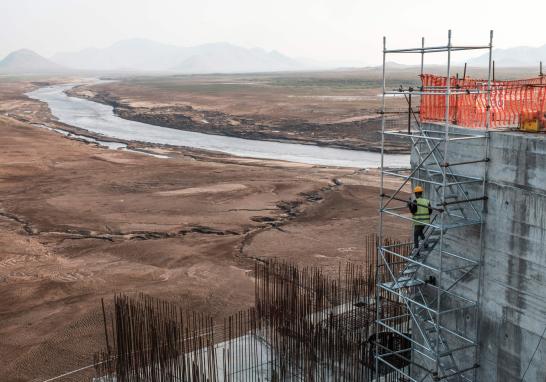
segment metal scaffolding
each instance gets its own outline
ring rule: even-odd
[[[490,32],[489,44],[481,46],[453,46],[449,30],[447,45],[426,47],[424,37],[420,48],[402,49],[387,49],[385,37],[383,43],[382,157],[381,163],[380,244],[386,235],[389,221],[405,222],[409,225],[416,223],[408,209],[408,186],[423,185],[427,198],[431,201],[433,211],[430,222],[424,229],[425,239],[406,257],[397,245],[380,245],[377,260],[378,273],[376,299],[386,298],[405,304],[404,317],[411,321],[410,333],[401,332],[393,323],[402,318],[381,310],[382,304],[377,304],[377,331],[390,333],[411,344],[411,348],[399,350],[395,342],[375,344],[375,370],[379,372],[378,382],[388,375],[390,380],[411,381],[476,381],[479,364],[479,312],[483,248],[482,240],[483,222],[482,216],[487,198],[486,187],[490,120],[493,31]],[[425,54],[441,52],[447,53],[446,78],[452,78],[452,51],[487,49],[489,56],[489,69],[486,89],[487,115],[485,126],[478,129],[459,128],[450,122],[450,98],[463,91],[452,87],[448,79],[445,87],[402,87],[392,91],[386,88],[387,55],[404,53],[421,55],[421,76],[424,70]],[[412,107],[411,96],[445,95],[445,122],[427,122],[420,120],[419,112]],[[412,168],[389,168],[385,160],[385,143],[390,137],[407,138],[412,146]],[[407,131],[393,131],[388,129],[387,97],[405,97],[408,102]],[[466,235],[473,236],[482,246],[476,253],[461,250],[457,245]],[[388,193],[385,187],[385,177],[400,179],[399,187]],[[481,89],[465,90],[464,94],[485,92],[483,85]],[[459,150],[463,146],[477,149]]]

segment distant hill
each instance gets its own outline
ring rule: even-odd
[[[105,71],[114,70],[125,70],[123,69],[148,71],[161,70],[165,70],[176,63],[180,54],[180,48],[143,39],[132,39],[130,40],[123,40],[103,49],[91,48],[76,52],[67,52],[55,54],[51,59],[59,64],[76,69]]]
[[[284,71],[303,69],[305,66],[297,61],[281,54],[275,51],[269,52],[259,48],[247,49],[224,43],[219,44],[214,44],[193,48],[190,56],[171,68],[174,71],[184,73],[210,73],[259,72]]]
[[[305,65],[295,60],[274,51],[270,52],[260,49],[248,49],[225,43],[206,44],[192,47],[180,47],[160,43],[144,39],[131,39],[121,41],[103,49],[91,48],[77,52],[65,53],[59,53],[53,56],[52,60],[59,64],[76,69],[109,71],[120,70],[153,71],[167,71],[185,73],[236,72],[259,71],[275,71],[305,69]]]
[[[538,67],[540,60],[546,65],[546,44],[539,47],[530,47],[524,46],[505,49],[493,49],[493,57],[496,67],[527,67],[534,66]],[[488,53],[475,58],[468,60],[468,64],[474,66],[488,66]]]
[[[65,72],[67,69],[62,66],[47,59],[28,49],[21,49],[8,54],[4,59],[0,61],[0,73],[17,74],[35,74],[56,73]]]

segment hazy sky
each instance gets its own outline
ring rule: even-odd
[[[119,40],[137,37],[183,46],[212,42],[224,41],[247,47],[262,47],[269,50],[274,49],[293,57],[305,57],[320,60],[357,61],[369,64],[380,63],[381,37],[386,34],[390,46],[418,46],[422,35],[431,43],[444,43],[448,28],[452,28],[456,43],[487,43],[489,29],[495,29],[495,44],[498,48],[522,45],[538,46],[546,43],[544,17],[546,10],[546,0],[493,1],[469,0],[446,1],[438,0],[268,0],[0,0],[0,58],[16,49],[28,48],[48,57],[56,52],[78,50],[88,47],[105,47]],[[404,57],[392,58],[403,63]]]

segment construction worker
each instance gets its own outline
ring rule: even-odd
[[[419,248],[419,239],[425,239],[424,231],[425,225],[430,223],[430,218],[432,211],[432,209],[430,201],[422,196],[423,194],[423,189],[421,186],[417,185],[414,190],[415,198],[407,203],[409,209],[412,214],[414,221],[414,248]],[[425,242],[425,249],[427,246]]]

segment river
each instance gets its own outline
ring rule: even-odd
[[[45,87],[29,92],[27,96],[44,102],[48,104],[52,114],[61,122],[107,137],[148,143],[172,145],[220,152],[242,157],[281,160],[308,164],[360,168],[371,168],[380,166],[380,154],[373,152],[332,148],[301,144],[254,140],[184,131],[123,119],[115,115],[111,106],[75,97],[70,97],[64,93],[76,84],[65,84]],[[404,167],[409,166],[409,155],[385,155],[385,166],[394,167]]]

